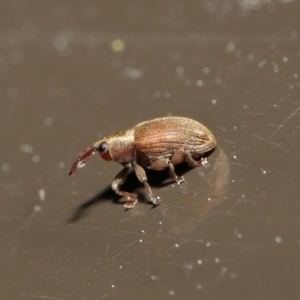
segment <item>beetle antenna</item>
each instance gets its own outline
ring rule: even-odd
[[[93,146],[91,146],[84,151],[84,152],[79,155],[77,159],[73,164],[69,172],[68,173],[69,176],[73,176],[74,175],[77,168],[79,168],[84,167],[86,163],[89,159],[97,150],[97,148]]]

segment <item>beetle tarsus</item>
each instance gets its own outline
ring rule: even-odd
[[[128,210],[126,209],[130,209],[134,208],[137,203],[137,198],[136,200],[127,202],[124,204],[125,209]]]
[[[153,204],[155,207],[159,205],[161,203],[161,199],[158,195],[158,197],[151,198],[151,200]]]
[[[178,185],[179,185],[186,180],[184,178],[183,176],[176,176],[175,180],[177,184]]]

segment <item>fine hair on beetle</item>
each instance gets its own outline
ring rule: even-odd
[[[184,176],[176,176],[174,165],[185,162],[191,167],[202,166],[202,156],[210,152],[215,148],[217,144],[214,136],[209,129],[199,122],[189,118],[183,117],[163,117],[144,122],[138,124],[131,129],[119,131],[96,142],[79,155],[77,159],[73,164],[68,174],[73,176],[77,168],[83,167],[92,155],[98,152],[103,159],[107,161],[113,160],[121,164],[123,168],[115,177],[111,185],[116,194],[127,198],[128,202],[123,206],[127,209],[133,208],[137,202],[137,195],[120,189],[130,169],[133,169],[139,181],[144,184],[145,190],[151,202],[156,206],[160,204],[161,200],[159,196],[154,196],[146,176],[145,169],[149,169],[159,171],[168,168],[170,178],[179,185],[184,181]]]

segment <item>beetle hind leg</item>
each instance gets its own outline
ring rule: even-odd
[[[201,166],[202,164],[202,160],[197,161],[193,158],[191,153],[189,151],[182,149],[178,149],[173,155],[171,159],[172,164],[176,164],[186,161],[190,167],[194,167]]]
[[[176,175],[174,166],[170,160],[168,161],[169,173],[170,177],[175,181],[176,181],[177,185],[181,184],[184,180],[185,180],[183,176],[178,176]]]
[[[177,176],[176,172],[175,174],[175,169],[173,164],[169,158],[160,158],[152,162],[149,168],[149,169],[156,170],[162,170],[166,168],[170,169],[169,170],[169,175],[171,179],[175,181],[178,185],[181,183],[185,180],[183,176]]]

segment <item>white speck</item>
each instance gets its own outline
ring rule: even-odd
[[[115,52],[120,52],[124,50],[125,46],[125,44],[123,40],[119,39],[114,39],[116,40],[112,41],[111,45],[111,49]]]
[[[201,284],[197,284],[196,288],[200,290],[201,288],[202,290],[202,285]]]
[[[288,57],[283,57],[282,61],[283,59],[283,62],[288,62],[289,61]]]
[[[143,243],[143,240],[141,239],[138,241],[141,243]]]
[[[275,242],[277,243],[281,243],[282,242],[282,238],[278,236],[276,237],[275,238]]]
[[[204,67],[203,69],[203,73],[206,74],[210,73],[210,69],[208,67]]]
[[[41,209],[41,206],[37,205],[35,206],[34,207],[34,211],[37,212],[41,211],[42,207]]]
[[[172,290],[170,290],[169,293],[169,295],[174,295],[176,293]]]
[[[220,259],[219,258],[215,258],[215,263],[219,263],[220,261]]]
[[[34,155],[32,158],[33,162],[37,162],[35,163],[40,162],[40,156],[38,155]]]
[[[46,117],[44,120],[44,125],[49,126],[49,127],[53,125],[53,119],[50,117]]]
[[[118,267],[121,269],[123,269],[123,267],[121,266]]]
[[[209,243],[208,241],[206,244],[206,247],[210,247],[211,245],[210,241]]]
[[[177,67],[176,69],[176,73],[179,74],[183,74],[184,72],[184,68],[182,67]]]
[[[145,234],[145,231],[143,230],[141,230],[141,233]]]
[[[26,144],[21,144],[20,148],[22,152],[27,153],[32,153],[33,149],[34,148],[30,145]]]
[[[234,43],[230,42],[232,43],[228,43],[226,50],[229,52],[230,52],[234,51],[236,47]]]
[[[44,189],[40,189],[38,192],[39,198],[40,201],[44,201],[45,199],[45,190]]]
[[[235,126],[234,125],[233,130],[237,131],[235,130],[238,130],[238,128],[239,127]]]
[[[262,172],[265,176],[267,173],[267,171],[262,169]]]
[[[169,92],[165,92],[165,98],[170,98],[171,97],[171,93]]]
[[[175,244],[175,248],[179,248],[179,244]]]
[[[209,196],[208,201],[211,202],[211,198]]]
[[[200,265],[204,264],[203,263],[203,261],[199,259],[198,261],[197,259],[197,264]]]
[[[267,64],[267,60],[263,59],[265,60],[262,60],[262,61],[258,63],[258,66],[261,68]]]
[[[10,168],[9,164],[5,163],[3,164],[2,164],[1,168],[3,172],[7,172],[11,169]]]
[[[292,31],[291,33],[291,37],[294,38],[298,37],[297,36],[297,32],[296,31]]]
[[[236,161],[237,157],[236,154],[235,156],[234,154],[233,159],[235,159]]]
[[[139,69],[127,68],[125,71],[125,75],[133,79],[137,79],[141,77],[142,77],[143,73],[143,71]]]
[[[225,275],[225,274],[227,271],[228,270],[227,267],[222,267],[220,273],[221,276]]]
[[[298,76],[297,72],[295,75],[294,73],[294,77],[297,78]]]
[[[197,86],[198,86],[202,87],[203,85],[203,81],[199,79],[198,81],[197,79]]]
[[[212,99],[211,102],[214,106],[215,105],[217,104],[217,100],[216,99]]]
[[[59,162],[58,166],[60,167],[58,168],[64,168],[65,167],[65,163],[63,162]]]
[[[67,38],[63,36],[58,36],[54,38],[53,45],[55,49],[59,52],[67,52],[67,54],[70,49],[69,48],[69,42]]]
[[[162,225],[162,221],[159,221],[159,225]]]
[[[115,288],[115,285],[113,284],[110,286],[113,288]]]
[[[239,232],[237,228],[234,230],[234,233],[238,238],[242,238],[242,234],[240,233]]]

